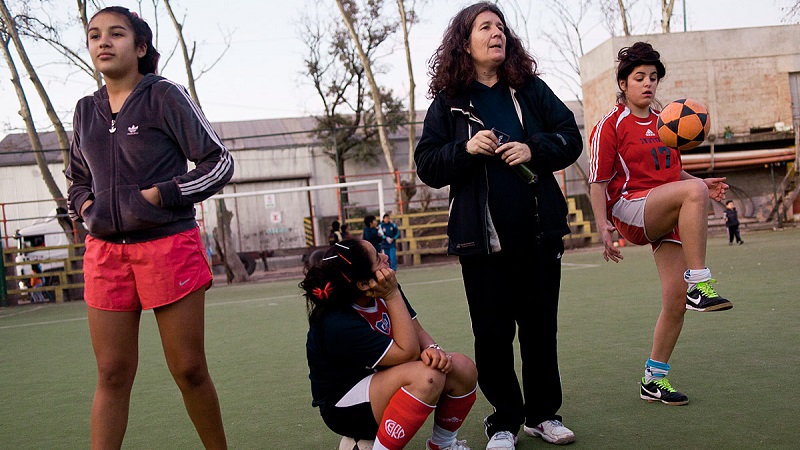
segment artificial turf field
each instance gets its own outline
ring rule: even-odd
[[[576,432],[577,440],[570,448],[755,449],[800,448],[800,393],[797,378],[800,367],[800,309],[797,269],[800,258],[800,228],[772,232],[744,233],[744,246],[728,246],[726,237],[710,238],[707,262],[718,282],[718,292],[734,301],[734,310],[711,313],[687,312],[683,332],[671,361],[670,382],[690,398],[689,406],[675,407],[641,401],[637,389],[650,348],[654,324],[660,308],[660,291],[649,247],[624,247],[622,264],[604,263],[598,248],[565,253],[559,321],[559,353],[564,392],[563,414],[565,423]],[[209,364],[219,394],[230,449],[337,449],[339,438],[324,426],[316,409],[312,409],[304,347],[307,322],[296,280],[267,283],[213,287],[207,295],[206,341]],[[94,387],[95,369],[83,302],[0,308],[0,449],[80,449],[89,447],[89,414]],[[141,322],[139,371],[133,390],[129,424],[123,447],[130,449],[191,449],[202,448],[165,364],[153,314],[145,313]],[[418,268],[400,267],[398,277],[425,327],[445,349],[473,355],[468,315],[458,264]],[[491,408],[481,394],[459,436],[476,449],[485,448],[482,420]],[[519,450],[551,447],[541,440],[520,436]],[[424,449],[430,428],[430,420],[407,448]]]

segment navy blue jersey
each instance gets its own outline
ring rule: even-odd
[[[313,400],[312,405],[324,409],[328,403],[334,404],[356,384],[365,377],[377,371],[377,366],[393,343],[390,319],[383,299],[377,299],[372,306],[365,308],[354,305],[350,308],[332,311],[323,316],[318,324],[312,326],[308,332],[306,346]],[[403,294],[404,301],[412,318],[417,317],[415,312]]]

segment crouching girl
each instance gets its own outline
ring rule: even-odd
[[[434,411],[434,428],[426,447],[431,450],[468,450],[465,441],[457,441],[456,434],[476,399],[477,371],[473,362],[465,355],[445,352],[421,326],[413,309],[405,298],[387,261],[387,256],[379,253],[367,241],[346,240],[332,245],[319,265],[309,268],[300,286],[305,291],[310,327],[307,338],[307,352],[313,400],[312,405],[319,408],[323,420],[333,432],[359,440],[375,439],[373,449],[403,449],[430,415]]]

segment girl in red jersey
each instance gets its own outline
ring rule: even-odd
[[[205,448],[226,449],[226,440],[216,391],[208,370],[204,347],[204,296],[212,278],[195,218],[194,204],[221,190],[234,173],[230,155],[184,88],[156,75],[159,54],[152,44],[152,30],[139,16],[122,7],[108,7],[93,16],[87,28],[87,46],[95,68],[104,76],[105,86],[92,95],[81,99],[76,106],[71,156],[66,175],[71,182],[68,193],[68,209],[73,220],[84,221],[89,231],[84,259],[85,295],[91,339],[96,358],[98,375],[91,416],[91,447],[97,449],[120,448],[126,430],[132,386],[137,369],[139,324],[142,309],[154,309],[168,367],[182,394],[185,406]],[[196,167],[188,172],[187,160],[192,160]]]
[[[346,240],[332,245],[319,264],[309,268],[300,286],[305,291],[310,323],[306,346],[313,400],[327,426],[336,433],[358,440],[375,440],[373,449],[403,449],[434,410],[434,430],[426,445],[429,450],[469,450],[465,442],[456,439],[457,432],[476,399],[477,369],[467,356],[443,351],[422,327],[396,281],[395,274],[388,265],[388,257],[365,240]]]
[[[613,246],[612,232],[616,230],[627,240],[638,245],[651,244],[662,288],[662,309],[655,328],[653,345],[641,384],[640,397],[646,400],[657,400],[669,405],[686,405],[689,398],[671,387],[666,377],[670,368],[668,361],[682,329],[686,309],[710,311],[731,309],[733,304],[717,294],[711,285],[714,280],[705,264],[707,233],[707,199],[722,200],[728,187],[723,178],[699,179],[682,170],[679,151],[663,145],[658,136],[656,126],[658,112],[653,109],[657,87],[666,72],[659,55],[648,43],[638,42],[620,50],[618,56],[617,80],[620,91],[617,105],[594,127],[590,139],[590,194],[597,227],[604,245],[603,254],[606,261],[618,262],[623,259],[619,249]]]

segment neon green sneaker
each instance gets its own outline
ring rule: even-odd
[[[703,312],[720,311],[728,310],[734,307],[729,300],[722,297],[716,292],[711,284],[717,282],[713,278],[707,281],[698,283],[692,289],[687,291],[686,298],[686,309]]]
[[[675,406],[686,405],[689,401],[687,396],[679,392],[672,387],[666,378],[655,380],[649,383],[645,383],[645,379],[642,378],[640,390],[640,398],[649,402],[656,401],[660,401],[665,404]]]

